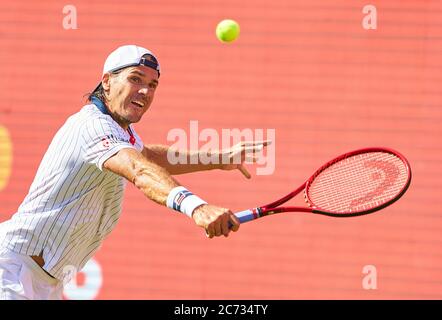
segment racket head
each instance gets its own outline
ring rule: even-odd
[[[346,153],[328,162],[315,172],[306,183],[304,191],[305,200],[311,208],[312,212],[336,217],[349,217],[367,214],[375,212],[390,205],[399,199],[407,190],[411,181],[411,168],[406,158],[395,150],[379,147],[361,149]]]

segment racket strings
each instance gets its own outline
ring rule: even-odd
[[[384,204],[395,198],[403,189],[407,182],[408,178],[407,167],[402,160],[393,154],[385,152],[371,152],[354,155],[334,163],[320,172],[312,181],[307,191],[309,200],[315,208],[342,214],[366,211]]]

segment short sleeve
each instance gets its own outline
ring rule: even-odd
[[[124,131],[110,116],[104,115],[92,119],[90,118],[82,131],[83,145],[83,157],[84,161],[97,166],[101,171],[104,162],[112,156],[122,149],[127,148],[138,149],[129,142],[129,134]]]

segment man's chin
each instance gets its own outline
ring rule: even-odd
[[[134,116],[126,118],[127,121],[131,123],[135,123],[139,122],[142,118],[142,116]]]
[[[133,112],[134,110],[132,110],[126,114],[125,120],[131,123],[136,123],[140,121],[146,112],[148,110],[142,110],[141,108],[138,110],[136,110],[138,112]]]

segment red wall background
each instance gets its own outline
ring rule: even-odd
[[[246,181],[239,172],[207,172],[181,176],[177,179],[207,201],[239,211],[275,199],[301,183],[321,164],[340,153],[367,146],[387,146],[401,151],[411,161],[413,180],[409,191],[399,202],[377,214],[350,219],[339,219],[303,214],[273,216],[242,226],[239,232],[229,237],[209,240],[189,219],[151,202],[132,186],[128,186],[121,221],[93,260],[102,268],[100,273],[79,274],[77,281],[79,296],[69,294],[66,298],[127,299],[442,299],[442,202],[441,197],[442,115],[440,82],[442,78],[442,3],[438,1],[363,1],[227,0],[219,1],[185,0],[72,1],[1,1],[0,7],[0,180],[0,222],[8,219],[16,210],[27,192],[43,154],[58,128],[85,103],[84,95],[97,85],[106,56],[118,46],[132,43],[147,47],[156,53],[163,68],[155,102],[136,128],[146,143],[167,143],[167,133],[175,127],[189,131],[190,120],[198,120],[200,130],[207,128],[276,129],[276,166],[273,175],[256,175],[256,166],[249,166],[255,177]],[[241,24],[241,37],[232,44],[221,44],[214,35],[216,24],[225,17],[235,19]],[[370,4],[377,8],[377,30],[363,29],[363,7]],[[65,30],[63,7],[69,4],[76,7],[78,29]],[[377,270],[377,289],[364,289],[364,267],[370,265]],[[89,297],[84,291],[96,279],[103,280]]]

